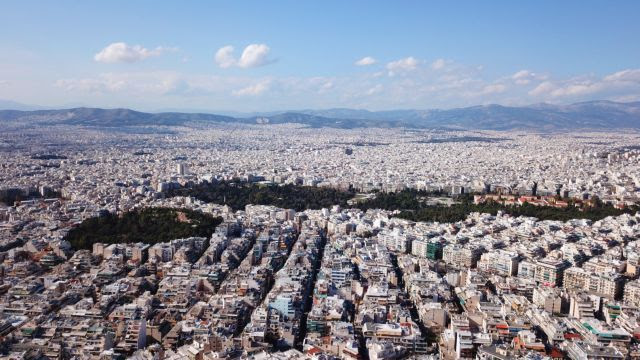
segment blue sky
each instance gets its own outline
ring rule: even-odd
[[[108,107],[129,107],[143,110],[186,109],[237,111],[263,111],[285,109],[351,107],[372,109],[421,108],[445,108],[492,103],[515,105],[541,102],[564,103],[596,99],[640,101],[640,1],[470,1],[466,2],[384,1],[43,1],[3,1],[0,13],[0,99],[50,106],[82,105]]]

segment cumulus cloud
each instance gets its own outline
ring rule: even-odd
[[[234,90],[232,93],[237,96],[256,96],[261,95],[269,90],[271,81],[265,80],[238,90]]]
[[[410,56],[410,57],[405,58],[390,62],[386,66],[387,70],[389,71],[389,75],[392,76],[397,72],[406,71],[411,71],[416,69],[420,62],[415,58]]]
[[[374,58],[369,56],[365,56],[367,57],[364,57],[354,63],[357,66],[366,66],[375,64],[378,61]]]
[[[385,63],[382,69],[362,69],[351,74],[330,77],[318,76],[257,77],[250,74],[230,74],[215,76],[200,74],[172,72],[122,72],[106,73],[84,78],[59,79],[56,83],[56,87],[69,91],[87,103],[98,102],[102,99],[145,99],[161,106],[168,104],[189,104],[194,107],[253,106],[255,110],[296,108],[300,106],[315,107],[357,107],[374,109],[397,108],[446,108],[476,105],[482,103],[495,103],[513,105],[523,105],[544,101],[564,103],[602,99],[622,101],[640,100],[640,69],[624,69],[599,76],[590,74],[570,78],[543,74],[532,69],[506,73],[496,76],[489,76],[478,65],[467,65],[445,60],[444,70],[434,69],[436,61],[428,62],[410,57]],[[217,52],[217,62],[222,66],[240,68],[241,55],[233,56],[233,47],[225,47]],[[257,63],[255,53],[245,56],[244,64]],[[386,76],[394,72],[398,76]]]
[[[521,85],[525,85],[529,83],[530,83],[532,74],[530,71],[526,70],[521,70],[512,75],[511,77],[517,84]]]
[[[539,74],[528,70],[520,70],[512,75],[510,77],[513,82],[519,85],[527,85],[534,81],[542,81],[547,79],[546,75]]]
[[[222,68],[236,67],[245,68],[251,68],[265,65],[271,62],[268,57],[271,48],[264,44],[249,44],[243,51],[239,59],[234,56],[234,47],[230,45],[225,46],[217,50],[214,58],[216,63]]]
[[[143,60],[152,57],[159,56],[167,52],[176,51],[176,48],[162,47],[157,47],[154,49],[148,49],[138,45],[129,45],[123,42],[116,42],[107,46],[94,56],[94,60],[98,62],[109,63],[131,63]]]
[[[243,52],[238,62],[238,66],[243,68],[247,68],[261,66],[267,64],[268,62],[267,58],[271,48],[264,44],[251,44],[246,47]]]
[[[233,66],[236,64],[236,60],[233,54],[234,50],[234,47],[230,45],[221,48],[217,51],[214,58],[216,63],[222,68],[228,68]]]

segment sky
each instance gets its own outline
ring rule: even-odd
[[[93,106],[100,107],[124,107],[147,111],[182,110],[253,112],[292,109],[360,108],[369,110],[450,108],[485,104],[522,105],[544,102],[561,104],[600,99],[619,101],[640,101],[640,1],[387,1],[116,1],[7,1],[0,2],[0,99],[49,107]]]

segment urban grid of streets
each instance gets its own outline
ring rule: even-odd
[[[383,210],[324,209],[300,211],[257,205],[235,212],[223,204],[206,204],[192,198],[166,198],[163,189],[203,181],[239,179],[345,188],[351,185],[359,191],[395,191],[408,187],[431,190],[483,192],[501,188],[527,195],[535,182],[538,194],[555,195],[560,188],[569,197],[583,199],[595,196],[615,206],[637,204],[640,184],[638,133],[579,133],[457,132],[366,129],[309,129],[291,125],[197,129],[151,128],[112,132],[88,128],[14,129],[0,134],[0,187],[41,193],[43,198],[0,207],[0,349],[9,358],[56,358],[209,359],[231,357],[259,359],[312,359],[328,358],[391,359],[407,357],[454,359],[639,358],[640,307],[640,215],[622,215],[601,220],[541,221],[531,218],[472,213],[466,220],[454,224],[412,223]],[[75,251],[62,239],[71,227],[102,212],[121,213],[137,208],[157,206],[189,208],[224,218],[212,237],[179,239],[150,246],[145,244],[94,245],[92,250]],[[61,198],[46,198],[51,192],[60,192]]]

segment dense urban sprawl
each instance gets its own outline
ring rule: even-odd
[[[360,200],[409,188],[441,193],[438,204],[455,203],[455,196],[474,192],[476,201],[530,202],[597,201],[622,209],[637,205],[640,192],[638,133],[547,133],[431,131],[392,129],[310,129],[292,125],[242,126],[198,129],[140,128],[109,132],[87,128],[14,129],[0,134],[0,223],[0,356],[10,359],[208,359],[231,358],[262,359],[563,359],[640,359],[640,214],[627,213],[598,220],[578,219],[560,221],[473,212],[456,223],[416,222],[396,217],[397,211],[333,205],[317,209],[291,209],[265,205],[229,206],[224,196],[216,203],[170,193],[177,189],[219,182],[245,182],[263,186],[305,186],[353,191]],[[164,233],[160,219],[188,233],[190,227],[201,232],[180,238],[146,241],[145,224]],[[107,222],[114,228],[91,239],[92,229]],[[204,214],[210,234],[189,214]],[[90,229],[79,241],[71,234],[82,227]]]

